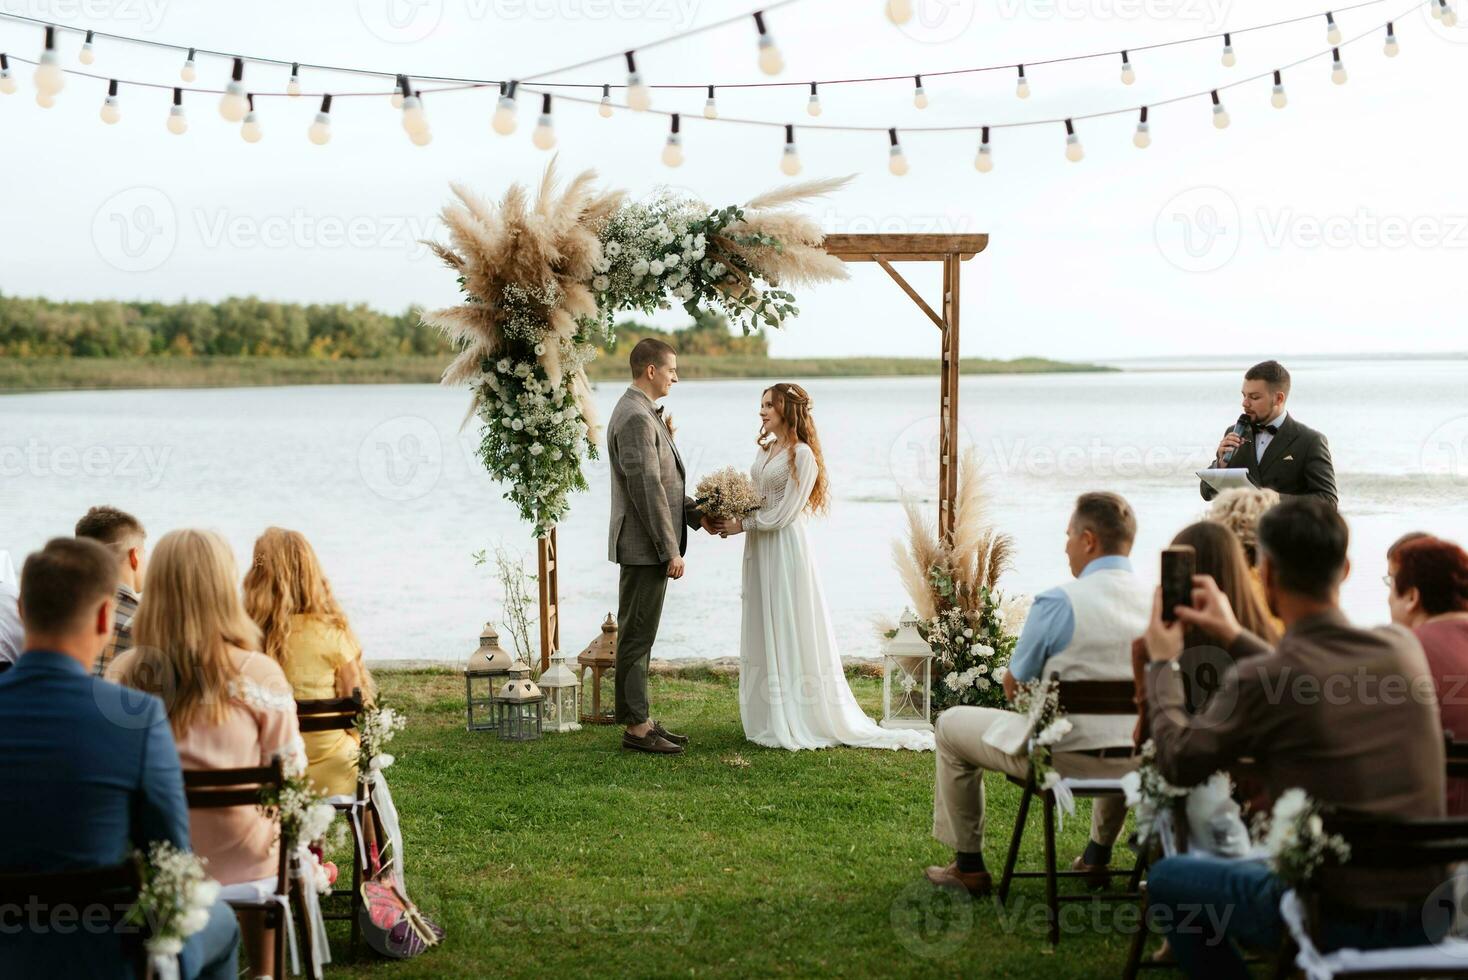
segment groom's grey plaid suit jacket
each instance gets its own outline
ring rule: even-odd
[[[653,401],[637,387],[630,385],[613,411],[606,430],[606,443],[611,466],[611,507],[608,546],[608,560],[621,565],[663,565],[686,552],[688,528],[700,527],[701,516],[693,500],[685,495],[685,469],[670,432]]]

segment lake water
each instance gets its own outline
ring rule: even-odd
[[[429,386],[404,385],[15,394],[0,398],[0,543],[17,561],[51,536],[67,533],[89,505],[106,502],[139,515],[154,539],[179,526],[208,526],[225,534],[243,565],[256,535],[271,523],[301,530],[313,541],[371,659],[463,660],[473,650],[481,623],[498,616],[498,586],[471,554],[504,541],[534,561],[533,542],[474,458],[474,428],[459,433],[468,393]],[[1128,496],[1139,514],[1138,568],[1154,581],[1157,550],[1204,508],[1193,476],[1237,414],[1241,366],[1209,363],[1102,374],[968,377],[960,385],[964,438],[984,455],[994,522],[1017,539],[1017,561],[1004,586],[1030,595],[1067,577],[1062,533],[1074,496],[1087,489],[1110,489]],[[1384,550],[1401,532],[1420,528],[1468,542],[1468,361],[1338,360],[1295,360],[1292,412],[1330,438],[1354,546],[1344,603],[1358,622],[1385,620]],[[809,380],[835,495],[831,513],[809,529],[844,654],[874,657],[873,616],[895,617],[905,604],[890,553],[904,526],[900,497],[914,493],[935,511],[938,379]],[[687,577],[671,586],[655,656],[665,658],[737,656],[741,542],[698,535],[690,543]],[[592,463],[591,485],[560,529],[563,645],[574,654],[596,637],[601,618],[616,607],[616,568],[605,560],[608,478],[605,463]],[[691,476],[753,459],[760,383],[745,380],[680,383],[668,401]],[[596,392],[605,419],[624,386],[604,382]]]

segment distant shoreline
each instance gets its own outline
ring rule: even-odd
[[[0,393],[72,390],[278,386],[340,384],[436,384],[449,359],[445,356],[413,356],[347,360],[295,358],[197,357],[79,358],[0,358]],[[938,376],[940,363],[934,358],[830,358],[788,359],[747,356],[688,356],[679,357],[680,376],[686,379],[722,379],[796,377],[805,378]],[[959,366],[963,375],[1110,372],[1119,368],[1038,358],[1007,360],[963,359]],[[588,367],[591,380],[622,380],[625,374],[621,357],[605,354]]]

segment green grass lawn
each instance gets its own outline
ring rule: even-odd
[[[1119,974],[1136,914],[1134,903],[1064,906],[1062,944],[1053,954],[1046,941],[1042,882],[1020,882],[1005,909],[936,892],[923,880],[922,867],[952,858],[931,836],[932,754],[846,749],[792,753],[753,746],[742,738],[735,680],[653,678],[650,698],[659,717],[694,740],[686,754],[668,759],[620,751],[618,727],[593,727],[524,744],[501,743],[490,733],[465,732],[462,676],[427,671],[382,673],[383,697],[409,716],[409,727],[394,740],[391,782],[404,827],[408,890],[421,909],[447,929],[445,944],[406,964],[346,955],[345,930],[334,932],[331,975],[412,977],[935,976],[1095,977]],[[988,863],[998,876],[1019,794],[1000,778],[990,776]],[[1083,800],[1060,836],[1059,854],[1066,863],[1085,845],[1089,809]],[[1038,868],[1042,835],[1033,812],[1021,863]],[[870,714],[878,712],[880,682],[858,678],[853,689]]]

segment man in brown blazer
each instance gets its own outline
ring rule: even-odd
[[[679,754],[688,743],[688,737],[671,732],[649,717],[647,678],[651,650],[656,637],[668,580],[683,577],[688,528],[701,527],[702,516],[693,500],[686,496],[684,465],[658,400],[666,396],[678,379],[675,352],[667,343],[648,337],[633,347],[629,360],[633,381],[616,406],[606,428],[606,442],[611,468],[611,500],[608,558],[620,566],[617,658],[615,669],[615,718],[626,727],[621,745],[626,749],[661,754]]]
[[[1444,813],[1444,749],[1438,707],[1424,652],[1412,633],[1396,626],[1365,630],[1351,626],[1339,608],[1339,585],[1348,572],[1348,528],[1330,501],[1302,496],[1284,501],[1265,513],[1258,525],[1259,566],[1270,609],[1287,627],[1275,650],[1238,625],[1225,595],[1208,576],[1197,576],[1192,606],[1177,606],[1175,622],[1163,623],[1159,590],[1146,639],[1149,657],[1147,689],[1159,770],[1174,785],[1191,786],[1244,757],[1255,759],[1271,799],[1296,786],[1318,802],[1344,811],[1381,817],[1440,818]],[[1277,906],[1285,887],[1263,863],[1181,855],[1159,861],[1148,874],[1152,913],[1167,929],[1177,963],[1192,976],[1246,977],[1242,962],[1228,938],[1259,949],[1276,946],[1282,925]],[[1333,906],[1323,946],[1367,948],[1426,944],[1421,907],[1443,874],[1353,872],[1348,862],[1343,868],[1322,868],[1319,884]],[[1179,663],[1184,624],[1203,629],[1238,661],[1200,714],[1188,715]]]

